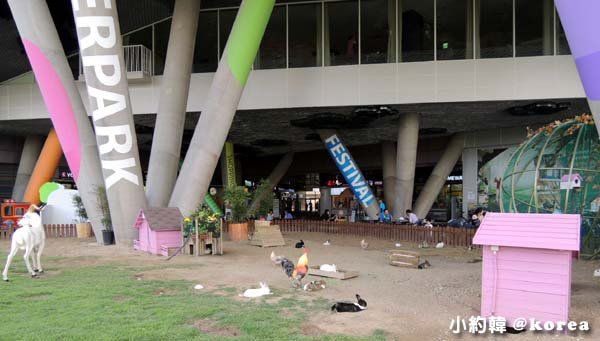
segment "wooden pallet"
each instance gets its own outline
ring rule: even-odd
[[[253,245],[263,247],[284,246],[285,242],[282,235],[280,230],[279,225],[270,225],[270,221],[255,221],[255,231],[250,241],[250,245]]]
[[[349,279],[351,278],[358,277],[359,273],[356,271],[352,271],[341,269],[339,269],[335,272],[328,271],[324,271],[320,270],[320,266],[313,266],[309,268],[308,275],[323,277],[332,278],[343,280]]]
[[[388,256],[389,260],[389,264],[393,266],[411,268],[417,268],[420,261],[420,254],[416,252],[401,250],[389,250],[389,254]]]

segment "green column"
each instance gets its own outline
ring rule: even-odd
[[[239,10],[222,57],[207,96],[206,100],[173,192],[169,205],[178,207],[184,216],[189,215],[200,202],[208,188],[239,103],[240,99],[274,5],[275,0],[244,0]]]

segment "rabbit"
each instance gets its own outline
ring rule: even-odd
[[[331,311],[342,312],[359,312],[367,309],[367,302],[363,299],[357,294],[356,293],[357,303],[342,302],[338,302],[332,305],[331,310]]]
[[[272,294],[269,287],[268,286],[265,282],[260,282],[260,288],[256,289],[248,289],[241,295],[240,296],[251,298],[259,297]]]
[[[319,269],[322,271],[333,272],[337,272],[337,268],[335,264],[322,264]]]
[[[325,288],[326,286],[326,282],[323,280],[314,280],[310,282],[305,284],[303,288],[306,291],[317,291]]]
[[[418,265],[418,269],[426,269],[432,266],[431,265],[426,259],[424,262]]]

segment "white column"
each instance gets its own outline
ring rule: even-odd
[[[396,187],[395,191],[396,195],[394,204],[393,217],[399,217],[404,216],[406,209],[411,209],[413,196],[417,153],[419,133],[419,115],[415,113],[411,113],[403,116],[399,123],[397,146],[396,167]]]
[[[469,208],[477,205],[478,191],[478,153],[477,148],[468,148],[463,150],[462,158],[463,186],[463,214],[467,219],[468,217]]]
[[[28,183],[42,148],[44,140],[39,136],[30,135],[26,137],[24,143],[18,168],[12,195],[12,199],[18,202],[23,200],[23,196]]]
[[[393,212],[393,208],[395,204],[396,192],[396,142],[387,142],[382,143],[382,167],[383,175],[384,195],[384,199],[387,209],[391,212]]]
[[[178,171],[188,95],[189,91],[200,6],[200,0],[176,0],[175,2],[164,72],[160,90],[157,116],[153,138],[148,170],[146,194],[150,207],[162,207],[167,206],[175,183]]]
[[[450,174],[461,155],[464,147],[464,136],[462,133],[458,133],[451,138],[444,152],[432,172],[414,205],[414,213],[420,218],[424,218],[428,213],[445,183],[447,178]]]

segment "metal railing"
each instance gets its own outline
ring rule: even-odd
[[[144,77],[148,77],[152,76],[152,51],[144,46],[142,45],[131,45],[123,47],[124,51],[124,55],[126,70],[129,73],[141,73]]]
[[[130,78],[144,78],[153,76],[153,70],[152,51],[143,45],[127,45],[123,46],[125,69]],[[83,67],[80,55],[79,60],[79,75],[83,77]]]

